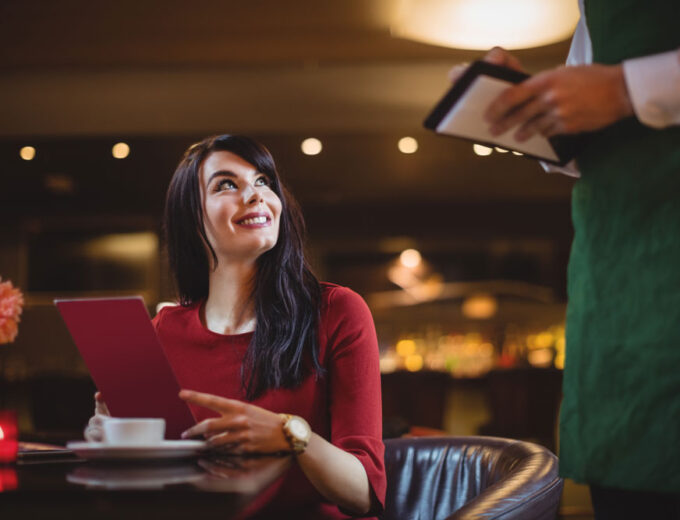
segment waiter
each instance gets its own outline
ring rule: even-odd
[[[572,194],[572,218],[575,233],[568,270],[567,348],[560,425],[561,475],[590,485],[596,519],[649,518],[680,519],[680,125],[680,1],[666,0],[580,0],[581,19],[575,33],[568,62],[591,64],[547,70],[504,92],[490,106],[486,114],[492,133],[501,134],[511,129],[519,141],[538,133],[545,135],[588,132],[585,146],[567,172],[579,177]],[[501,48],[493,48],[484,60],[521,70],[518,60]]]

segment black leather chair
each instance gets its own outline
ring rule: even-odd
[[[543,520],[556,518],[563,482],[558,476],[558,458],[544,447],[531,443],[502,438],[477,436],[473,437],[428,437],[391,439],[385,440],[385,459],[387,478],[387,494],[383,519],[431,520],[435,519],[466,520],[470,519]]]

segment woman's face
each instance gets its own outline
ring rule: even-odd
[[[206,235],[218,258],[228,261],[253,261],[262,254],[274,247],[277,242],[282,204],[278,196],[270,187],[270,182],[268,177],[238,155],[225,151],[214,151],[206,158],[201,167],[199,174],[204,215],[204,223]]]

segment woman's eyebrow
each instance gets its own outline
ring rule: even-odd
[[[214,178],[222,176],[225,177],[229,177],[236,178],[237,176],[236,174],[228,170],[220,170],[213,172],[210,176],[207,184],[210,184]]]

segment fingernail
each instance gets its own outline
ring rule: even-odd
[[[181,438],[184,439],[188,437],[188,435],[186,431],[181,433]]]

